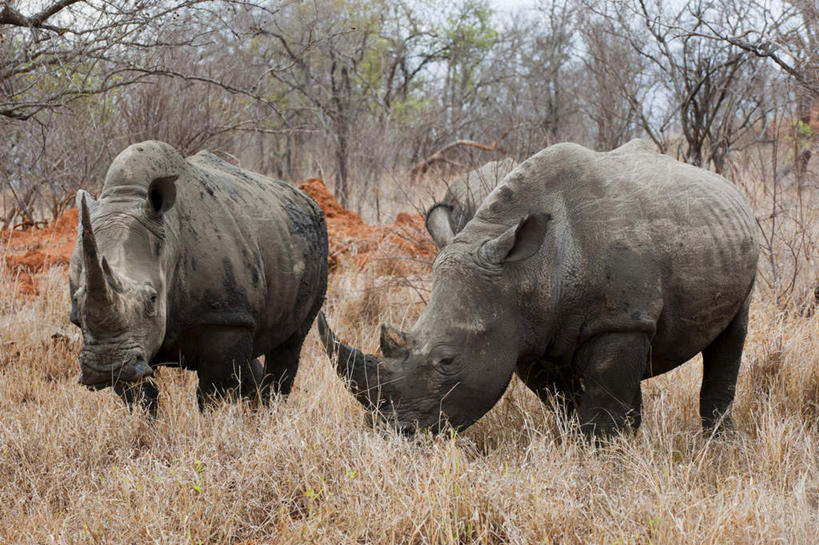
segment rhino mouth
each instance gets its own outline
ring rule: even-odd
[[[124,383],[136,382],[142,379],[153,375],[153,370],[144,358],[137,358],[135,362],[129,364],[103,369],[88,365],[82,365],[80,376],[78,381],[80,385],[86,386],[90,390],[99,390],[120,383]]]

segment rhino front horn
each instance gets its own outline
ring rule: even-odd
[[[317,318],[317,326],[320,338],[329,358],[332,360],[336,353],[336,347],[338,340],[333,331],[330,329],[323,311],[319,311]]]
[[[86,284],[86,290],[89,297],[107,299],[108,289],[106,283],[105,275],[99,259],[97,247],[93,231],[91,226],[90,215],[85,193],[83,193],[80,202],[80,211],[81,231],[83,262]]]
[[[336,368],[339,375],[352,380],[353,371],[359,362],[363,363],[367,357],[364,353],[340,341],[327,323],[326,317],[322,311],[320,311],[317,320],[317,324],[320,338],[330,360],[337,356]]]
[[[318,333],[330,360],[337,356],[335,364],[337,373],[343,378],[347,380],[348,388],[366,408],[377,408],[375,400],[378,395],[378,371],[379,357],[372,355],[368,355],[340,341],[329,326],[324,313],[320,310],[317,320]]]

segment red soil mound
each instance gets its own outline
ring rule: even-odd
[[[326,215],[330,247],[329,258],[331,270],[336,270],[342,261],[350,260],[355,267],[362,269],[376,261],[385,266],[380,269],[383,273],[406,274],[414,263],[426,264],[432,261],[437,249],[426,231],[424,219],[420,214],[399,213],[394,223],[383,227],[367,225],[356,212],[345,209],[338,203],[320,179],[308,179],[299,188],[311,196],[319,205]],[[43,229],[31,229],[24,231],[0,231],[0,252],[3,261],[18,282],[20,293],[26,295],[38,294],[38,277],[49,268],[55,266],[61,267],[66,272],[77,237],[78,209],[70,209],[55,222]]]
[[[350,257],[357,268],[362,269],[376,261],[388,265],[382,272],[391,272],[397,274],[407,273],[413,258],[422,263],[430,263],[438,250],[427,233],[423,216],[415,214],[400,213],[392,224],[384,226],[373,226],[366,224],[358,214],[342,207],[328,190],[322,180],[313,177],[301,184],[300,189],[311,196],[323,210],[326,216],[329,241],[329,253],[330,271],[336,270],[342,261]]]
[[[38,291],[38,276],[50,267],[61,266],[66,272],[76,240],[77,234],[78,210],[70,209],[55,222],[42,229],[30,229],[23,231],[0,231],[0,250],[3,254],[2,258],[12,275],[17,277],[20,292],[25,295],[36,295]]]

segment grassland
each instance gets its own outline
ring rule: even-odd
[[[697,359],[666,375],[643,383],[644,415],[640,431],[599,450],[580,441],[573,422],[563,421],[515,380],[499,404],[473,427],[458,435],[410,439],[364,426],[364,413],[332,370],[314,331],[307,338],[293,395],[257,412],[243,403],[225,403],[203,414],[196,409],[194,374],[167,368],[160,373],[161,409],[157,420],[129,411],[111,391],[91,392],[77,385],[78,330],[68,322],[67,280],[58,268],[45,275],[38,298],[17,297],[14,278],[0,267],[0,544],[23,543],[352,543],[769,544],[815,544],[819,539],[819,319],[803,306],[775,302],[771,290],[758,286],[734,408],[735,432],[724,438],[707,437],[700,430],[697,409],[701,365]],[[420,310],[429,267],[396,277],[387,260],[364,269],[340,268],[331,278],[327,312],[342,339],[374,352],[378,321],[408,326]]]

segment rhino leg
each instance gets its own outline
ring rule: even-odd
[[[265,363],[261,389],[262,400],[266,404],[270,403],[271,395],[287,396],[291,391],[299,365],[302,344],[306,335],[306,331],[299,330],[273,351],[265,354]]]
[[[218,398],[240,396],[253,399],[258,395],[262,376],[262,368],[260,362],[252,357],[252,333],[246,328],[211,327],[199,338],[203,339],[194,358],[196,367],[199,380],[197,395],[200,411]]]
[[[574,367],[583,375],[584,393],[578,409],[581,426],[587,435],[598,437],[609,436],[629,425],[639,425],[640,420],[641,400],[640,382],[646,365],[650,344],[648,336],[644,333],[607,333],[598,335],[585,342],[580,348],[575,358]]]
[[[518,364],[516,372],[523,383],[537,395],[546,404],[557,403],[557,407],[567,419],[573,417],[576,411],[582,394],[582,388],[580,383],[570,370],[560,370],[548,361],[542,360],[537,360],[523,364]]]
[[[700,395],[700,413],[704,430],[709,431],[719,425],[721,429],[730,429],[732,424],[728,411],[734,397],[737,378],[747,330],[750,299],[749,295],[739,312],[725,329],[703,352],[703,376]]]
[[[233,399],[240,396],[253,401],[257,399],[260,391],[260,387],[263,374],[261,362],[256,358],[230,362],[203,372],[201,367],[198,371],[199,383],[197,390],[197,397],[200,410],[204,410],[209,405],[222,398]]]
[[[153,417],[157,417],[159,391],[156,382],[153,377],[147,377],[136,383],[118,383],[114,385],[114,389],[119,396],[126,404],[131,409],[137,406],[146,411],[149,416]],[[158,371],[156,368],[153,375],[157,375]]]
[[[641,387],[638,385],[636,392],[626,416],[626,423],[629,428],[635,431],[640,427],[642,420],[641,412],[642,408],[642,396]]]

